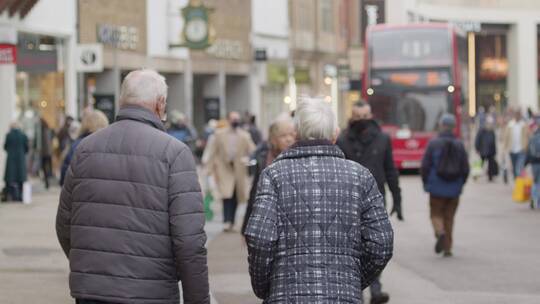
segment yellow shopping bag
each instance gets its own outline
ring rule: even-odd
[[[515,202],[520,203],[524,203],[529,201],[531,196],[532,180],[533,179],[527,176],[520,176],[515,179],[515,182],[512,197]]]

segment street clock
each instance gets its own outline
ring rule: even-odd
[[[191,0],[186,7],[182,8],[182,15],[184,19],[184,25],[182,35],[183,39],[183,43],[179,45],[171,45],[171,47],[186,47],[190,49],[205,49],[211,46],[214,39],[215,34],[210,22],[210,14],[213,10],[203,5],[200,1]]]

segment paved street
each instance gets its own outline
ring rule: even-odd
[[[395,256],[383,277],[384,289],[391,293],[391,303],[415,304],[430,303],[520,303],[527,304],[540,303],[540,282],[538,276],[540,267],[538,233],[540,225],[540,212],[530,210],[527,205],[518,205],[510,201],[511,187],[498,184],[490,185],[482,181],[469,183],[458,211],[456,222],[454,257],[447,259],[436,256],[433,252],[434,239],[428,218],[427,197],[421,190],[419,179],[413,175],[402,178],[406,222],[393,221],[396,233]],[[69,296],[67,282],[68,264],[56,241],[54,225],[58,194],[58,190],[35,195],[33,205],[0,204],[0,304],[45,303],[63,304],[73,303]],[[209,259],[212,293],[219,304],[240,303],[260,303],[251,293],[247,268],[245,247],[238,234],[220,234],[219,215],[214,222],[208,224],[209,244]]]
[[[467,186],[456,218],[454,258],[444,258],[434,255],[434,238],[429,219],[427,196],[422,190],[419,178],[415,176],[406,176],[401,179],[404,197],[405,222],[393,221],[396,234],[395,245],[395,256],[383,276],[384,289],[391,294],[391,303],[408,304],[438,303],[447,304],[473,304],[514,303],[527,304],[540,303],[540,280],[538,276],[540,268],[540,244],[537,232],[540,226],[540,211],[531,211],[527,205],[519,205],[511,201],[511,187],[500,184],[488,184],[484,181],[470,182]],[[259,303],[251,294],[249,287],[249,278],[247,274],[246,252],[238,235],[220,235],[210,245],[210,265],[214,294],[220,304],[247,303]]]

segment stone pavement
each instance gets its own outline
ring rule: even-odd
[[[538,237],[540,228],[540,211],[531,211],[528,206],[511,203],[511,187],[500,184],[488,184],[483,181],[469,183],[459,208],[456,223],[454,257],[447,259],[436,256],[433,252],[434,238],[428,217],[427,196],[421,190],[419,178],[415,176],[402,177],[405,218],[405,222],[392,221],[396,232],[395,247],[395,256],[383,276],[384,289],[391,293],[391,303],[416,304],[430,303],[457,304],[519,303],[526,304],[540,303],[540,242]],[[36,194],[32,205],[0,204],[0,304],[25,304],[29,303],[58,304],[73,303],[68,290],[68,263],[57,242],[54,229],[54,224],[59,192],[58,188]],[[246,250],[240,235],[221,233],[220,214],[220,204],[214,204],[216,219],[208,223],[206,228],[209,240],[209,263],[211,291],[220,304],[240,304],[261,303],[252,294],[247,269]],[[239,218],[243,217],[243,207],[238,213]]]
[[[410,304],[436,303],[447,304],[473,304],[514,303],[527,304],[540,303],[540,242],[538,237],[540,229],[540,211],[530,210],[527,204],[517,204],[511,201],[511,186],[499,183],[489,184],[482,180],[475,182],[470,181],[462,198],[456,218],[454,258],[443,258],[434,254],[433,249],[435,241],[429,218],[428,197],[422,190],[420,180],[417,176],[404,176],[401,180],[404,201],[405,223],[392,219],[395,232],[395,256],[385,271],[382,279],[384,290],[391,294],[391,303]],[[246,251],[239,234],[220,234],[209,244],[209,260],[212,289],[219,304],[250,303],[261,303],[252,294],[247,272]]]

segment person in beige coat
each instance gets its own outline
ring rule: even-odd
[[[241,128],[240,114],[237,112],[231,112],[228,116],[228,126],[222,129],[217,130],[214,135],[210,138],[207,147],[203,156],[203,162],[206,166],[208,173],[214,177],[217,189],[223,201],[223,215],[225,226],[225,231],[229,232],[233,230],[238,202],[246,202],[248,198],[249,186],[247,166],[247,162],[250,155],[255,149],[255,146],[251,139],[250,134]]]
[[[526,152],[528,147],[529,131],[527,123],[523,119],[519,110],[515,110],[513,119],[509,121],[503,132],[502,140],[503,142],[503,151],[509,154],[512,166],[512,171],[514,178],[520,175],[525,163]]]

